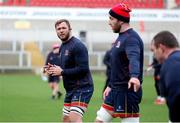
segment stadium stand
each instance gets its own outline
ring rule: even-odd
[[[44,64],[44,58],[41,53],[38,46],[37,47],[37,43],[33,42],[25,42],[24,45],[24,50],[31,53],[32,65],[32,66],[37,67],[43,66]]]
[[[22,45],[23,45],[25,44],[17,41],[0,41],[0,68],[11,68],[9,67],[16,68],[20,67],[24,68],[28,68],[31,67],[31,57],[30,53],[27,52],[22,49]]]
[[[14,48],[11,47],[13,47],[12,42],[6,41],[1,41],[0,50],[1,51],[10,51]]]
[[[2,2],[1,1],[0,5],[9,6],[26,6],[26,0],[6,0]]]
[[[175,0],[177,7],[180,7],[180,0]]]
[[[122,1],[120,0],[30,0],[26,2],[26,0],[7,0],[1,3],[0,4],[0,5],[11,6],[31,6],[48,7],[46,6],[53,7],[77,7],[84,8],[82,7],[91,8],[109,8],[115,4],[116,4]],[[164,8],[164,0],[126,0],[125,2],[129,3],[129,6],[133,8]],[[178,1],[180,0],[175,0]]]
[[[15,27],[16,20],[12,19],[0,19],[1,34],[0,39],[0,71],[8,69],[28,69],[33,68],[37,66],[42,66],[44,63],[44,59],[47,55],[47,54],[51,49],[52,44],[59,41],[55,34],[54,29],[54,20],[28,20],[31,26],[27,29],[20,29]],[[82,21],[72,20],[73,29],[75,36],[80,38],[80,32],[85,32],[85,36],[86,40],[84,42],[88,49],[89,53],[90,66],[91,70],[105,70],[105,66],[103,65],[102,60],[104,56],[105,51],[111,47],[111,42],[117,37],[111,31],[107,25],[106,21],[88,21],[80,20]],[[86,8],[109,8],[113,5],[121,1],[122,0],[0,0],[0,6],[6,6],[14,8],[21,6],[28,7],[26,8],[41,7],[55,7],[53,8],[60,7],[58,8],[64,7],[71,8],[75,7]],[[149,48],[151,39],[158,31],[166,29],[170,30],[176,34],[180,39],[179,26],[180,26],[179,21],[175,22],[171,22],[157,21],[156,23],[152,22],[144,21],[138,22],[131,22],[132,27],[136,29],[139,33],[144,41],[145,47],[145,65],[148,65],[151,61],[152,54],[149,53]],[[152,9],[166,9],[166,0],[123,0],[129,3],[132,8],[138,8]],[[180,0],[172,0],[178,5],[180,5]],[[34,42],[28,42],[30,41],[36,41]]]

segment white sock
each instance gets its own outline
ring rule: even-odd
[[[161,96],[157,96],[157,99],[161,99]]]
[[[52,95],[54,95],[55,96],[57,92],[56,92],[55,88],[52,93]]]
[[[139,123],[139,117],[133,118],[135,117],[130,117],[132,118],[123,118],[121,119],[121,123]]]

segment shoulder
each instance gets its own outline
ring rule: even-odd
[[[112,50],[107,50],[106,53],[108,55],[110,55],[111,51]]]
[[[164,62],[162,66],[163,66],[163,69],[167,69],[168,70],[178,68],[180,67],[180,61],[179,63],[180,59],[180,52],[174,52],[171,54],[170,55]]]
[[[171,64],[176,62],[180,63],[179,60],[180,62],[180,51],[178,49],[177,51],[173,51],[168,57],[165,61],[166,64],[171,63]]]
[[[84,43],[79,39],[75,37],[73,37],[74,43],[75,46],[78,47],[85,47]]]
[[[53,54],[52,50],[51,52],[48,53],[48,56],[54,55]]]
[[[138,42],[142,42],[142,40],[138,33],[132,29],[131,29],[127,31],[127,36],[126,41],[131,41]]]

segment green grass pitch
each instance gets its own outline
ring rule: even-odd
[[[57,122],[61,121],[62,115],[62,111],[64,94],[59,100],[51,100],[51,91],[49,87],[48,88],[48,83],[41,80],[40,76],[35,75],[31,74],[0,74],[0,122]],[[140,107],[140,111],[141,115],[140,120],[142,122],[168,122],[168,111],[166,105],[161,105],[161,106],[153,104],[153,102],[156,96],[154,86],[154,82],[152,76],[145,76],[143,84],[143,98]],[[96,116],[96,112],[99,108],[102,102],[102,91],[104,84],[105,79],[105,75],[96,73],[97,74],[93,74],[93,78],[95,86],[95,91],[92,98],[87,111],[83,119],[84,121],[89,122],[93,122]],[[60,88],[64,91],[63,86],[61,81]],[[114,122],[119,121],[119,119],[117,118],[113,120]]]

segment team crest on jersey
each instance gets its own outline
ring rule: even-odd
[[[119,48],[120,46],[120,41],[118,41],[116,45],[116,48]]]
[[[53,60],[53,57],[50,57],[50,60]]]
[[[69,50],[65,50],[65,56],[68,56],[69,54]]]

